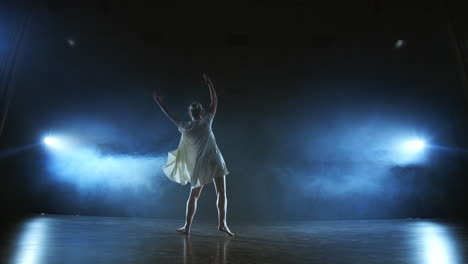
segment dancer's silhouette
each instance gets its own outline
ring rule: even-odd
[[[226,193],[226,181],[225,176],[229,173],[227,169],[222,155],[218,147],[211,127],[217,108],[217,96],[211,79],[204,73],[203,78],[210,91],[211,99],[211,103],[207,112],[206,112],[201,104],[197,102],[192,103],[189,108],[190,121],[181,121],[174,116],[162,102],[162,97],[157,92],[153,92],[153,97],[156,102],[169,119],[177,126],[182,135],[177,149],[169,152],[167,163],[163,169],[168,178],[178,183],[183,184],[190,182],[192,188],[186,206],[186,218],[185,225],[176,231],[186,234],[189,233],[192,222],[197,206],[197,201],[202,191],[204,185],[213,182],[216,190],[218,214],[219,222],[218,229],[232,236],[234,235],[227,226],[226,219],[227,202]]]

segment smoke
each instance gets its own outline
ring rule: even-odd
[[[163,155],[115,154],[102,149],[98,146],[85,146],[67,145],[62,148],[50,149],[50,157],[48,166],[49,174],[58,184],[53,192],[64,202],[58,202],[65,212],[72,214],[105,214],[131,216],[149,216],[160,213],[164,206],[161,201],[167,190],[167,180],[161,169],[167,158]]]
[[[390,171],[396,166],[407,166],[425,164],[427,160],[427,151],[417,151],[411,152],[404,148],[405,143],[414,138],[427,138],[424,132],[418,129],[418,124],[395,119],[388,115],[385,120],[357,112],[352,113],[336,111],[326,115],[334,118],[325,118],[315,119],[316,123],[309,123],[305,120],[296,119],[289,130],[281,135],[289,135],[286,142],[279,146],[283,149],[276,153],[291,153],[290,157],[283,155],[271,154],[273,164],[278,164],[272,173],[279,178],[285,177],[291,180],[290,183],[306,197],[329,199],[339,199],[356,195],[372,195],[381,193],[386,191],[387,177],[392,177]],[[282,139],[272,139],[278,143]]]
[[[388,167],[379,165],[338,162],[325,162],[314,161],[303,167],[299,167],[295,169],[291,168],[286,168],[277,172],[277,175],[282,175],[290,179],[294,179],[294,184],[305,197],[333,199],[346,197],[355,194],[374,194],[379,192],[381,188],[381,183],[388,171]]]
[[[167,157],[167,146],[162,146],[161,142],[155,142],[155,137],[144,131],[146,127],[125,126],[116,121],[112,122],[106,122],[98,118],[94,120],[87,118],[80,118],[76,117],[56,126],[58,131],[46,133],[57,141],[55,146],[45,146],[49,157],[48,166],[49,175],[55,179],[73,187],[79,194],[94,195],[104,195],[111,200],[119,199],[123,197],[133,197],[137,199],[151,195],[151,197],[161,196],[163,188],[159,187],[166,179],[162,169]],[[158,147],[165,151],[157,152]]]
[[[96,148],[86,147],[63,150],[59,149],[54,152],[50,167],[52,174],[74,184],[81,189],[96,187],[118,190],[134,190],[143,188],[149,191],[154,191],[162,177],[162,167],[165,161],[165,157],[161,156],[137,156],[122,154],[105,154]]]

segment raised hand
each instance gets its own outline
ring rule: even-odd
[[[155,90],[154,90],[152,94],[153,98],[155,101],[159,106],[165,115],[177,126],[179,126],[180,121],[173,115],[165,105],[163,102],[163,96]]]
[[[159,94],[155,89],[152,94],[153,95],[153,99],[159,104],[162,103],[163,99],[163,96]]]
[[[207,86],[211,88],[213,88],[214,87],[210,77],[206,74],[204,72],[203,77],[204,81]]]
[[[216,112],[217,106],[217,97],[215,89],[213,84],[210,78],[207,74],[203,74],[203,77],[204,81],[208,87],[210,92],[211,102],[209,112],[213,114],[213,117]]]

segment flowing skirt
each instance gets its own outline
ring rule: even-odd
[[[164,172],[169,179],[180,184],[184,185],[190,182],[192,189],[211,182],[214,178],[224,176],[229,174],[223,157],[216,143],[213,133],[212,132],[201,138],[194,140],[183,133],[179,145],[177,149],[169,152],[167,162],[163,169]]]

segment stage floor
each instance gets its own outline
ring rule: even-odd
[[[191,236],[185,236],[176,232],[175,228],[181,225],[183,221],[155,220],[151,219],[46,215],[25,219],[4,227],[8,231],[2,235],[0,263],[48,263],[205,263],[380,263],[434,263],[443,264],[468,263],[467,253],[468,236],[467,229],[461,225],[442,221],[422,220],[332,221],[288,222],[262,225],[246,225],[232,224],[231,229],[236,232],[236,237],[230,238],[216,230],[216,224],[209,224],[195,220]]]

